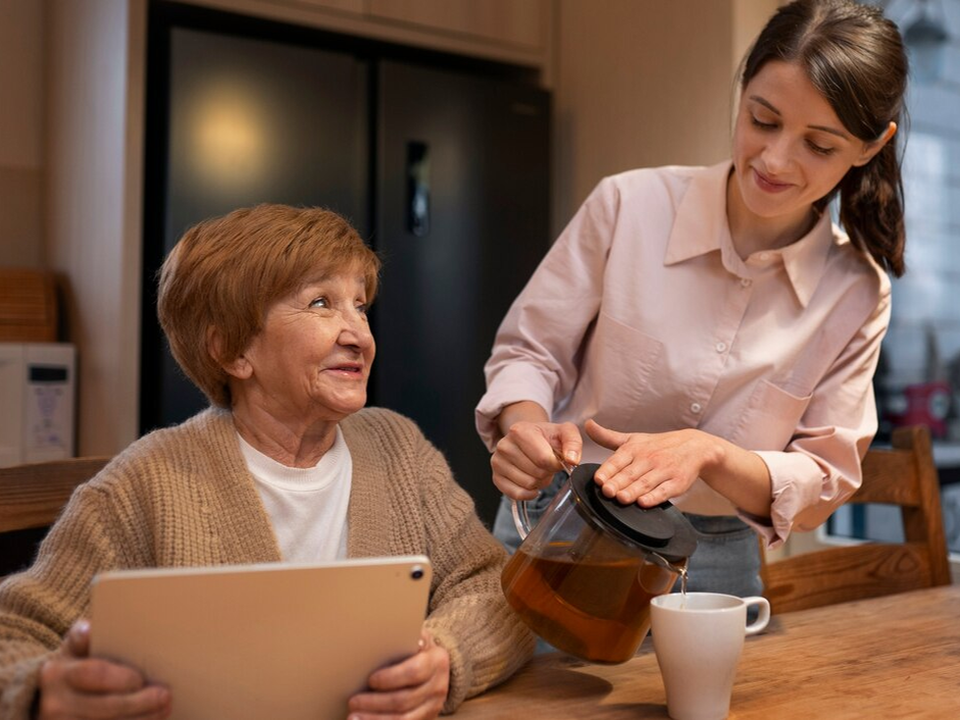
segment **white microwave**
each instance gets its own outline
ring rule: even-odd
[[[0,343],[0,457],[0,467],[12,465],[73,457],[75,445],[74,421],[75,417],[76,371],[76,352],[73,344],[57,343]]]

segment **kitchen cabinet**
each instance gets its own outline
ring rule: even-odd
[[[395,43],[526,66],[546,72],[550,56],[552,17],[555,5],[549,0],[189,0],[189,4],[209,7]]]
[[[358,15],[363,15],[366,0],[293,0],[274,0],[274,2],[286,2],[289,4],[297,4],[314,7],[316,9],[342,11],[349,12]]]
[[[536,51],[543,47],[545,22],[549,6],[540,0],[369,0],[368,13],[371,19],[407,23],[439,33],[457,33],[467,35],[486,43],[523,47]]]

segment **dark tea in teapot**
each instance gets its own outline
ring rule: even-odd
[[[591,662],[615,664],[631,659],[650,628],[650,599],[669,591],[696,547],[695,531],[684,516],[668,502],[649,509],[604,497],[593,478],[598,465],[590,464],[574,468],[565,484],[532,528],[523,502],[513,504],[515,521],[523,541],[500,575],[503,592],[511,607],[534,632],[558,649]]]
[[[531,629],[558,649],[592,662],[603,663],[622,663],[631,658],[650,627],[650,598],[669,591],[682,567],[673,571],[639,557],[589,558],[571,552],[571,542],[551,542],[535,556],[525,553],[523,546],[514,553],[502,574],[502,587],[509,603]]]

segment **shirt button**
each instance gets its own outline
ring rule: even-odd
[[[702,409],[702,407],[700,403],[695,402],[690,405],[690,410],[694,413],[700,413]]]
[[[722,342],[718,342],[715,346],[717,352],[719,353],[723,353],[727,348],[727,347],[726,343]]]
[[[752,283],[751,279],[747,278],[741,278],[740,282],[741,286],[745,288],[750,286]]]

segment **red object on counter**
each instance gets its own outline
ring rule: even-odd
[[[923,425],[929,427],[932,437],[941,438],[947,436],[947,427],[946,418],[949,410],[951,395],[951,389],[948,383],[940,381],[934,381],[906,386],[903,390],[902,412],[888,412],[889,418],[894,426]]]

